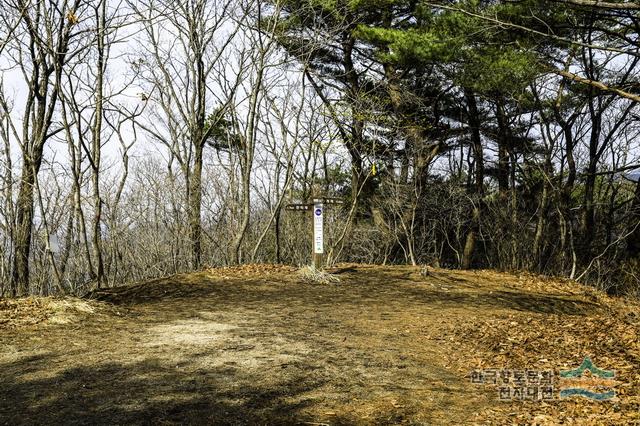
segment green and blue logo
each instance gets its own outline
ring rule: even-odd
[[[581,396],[590,399],[600,401],[610,400],[616,396],[615,390],[609,389],[615,385],[615,371],[601,369],[596,367],[589,357],[586,357],[577,369],[559,372],[562,380],[569,383],[569,387],[560,390],[560,398],[568,398],[574,396]],[[590,373],[589,377],[585,377],[586,372]]]

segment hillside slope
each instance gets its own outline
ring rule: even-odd
[[[256,424],[559,424],[628,424],[640,421],[640,304],[614,299],[574,283],[484,271],[468,272],[430,269],[426,277],[417,268],[345,265],[333,271],[341,282],[323,285],[304,282],[293,268],[255,265],[238,268],[217,269],[97,292],[88,300],[27,299],[0,303],[0,424]],[[605,402],[576,397],[543,401],[500,401],[497,386],[471,383],[478,378],[473,371],[494,369],[554,371],[556,398],[563,385],[557,372],[577,368],[587,355],[600,369],[615,370],[615,379],[605,383],[616,391],[616,397]]]

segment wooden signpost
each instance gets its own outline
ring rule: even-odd
[[[335,197],[313,197],[311,202],[295,204],[288,204],[285,210],[294,211],[311,211],[312,215],[313,238],[312,243],[312,254],[313,266],[317,269],[322,269],[324,260],[324,211],[326,205],[339,205],[343,204],[343,200]]]

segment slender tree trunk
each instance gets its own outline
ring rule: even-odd
[[[100,176],[103,120],[104,98],[105,45],[106,9],[106,0],[102,0],[97,13],[97,50],[98,54],[97,65],[97,76],[95,97],[96,101],[95,114],[95,120],[93,128],[92,153],[93,177],[92,181],[93,187],[94,214],[92,224],[92,241],[94,258],[97,266],[96,275],[97,288],[100,288],[105,280],[105,276],[102,249],[102,232],[101,228],[102,210],[102,203],[100,189]]]
[[[23,296],[29,293],[29,262],[31,247],[32,226],[34,211],[34,202],[35,166],[32,160],[28,156],[23,156],[23,166],[16,211],[16,224],[12,271],[12,294],[15,296]]]
[[[279,264],[282,262],[281,257],[281,245],[280,241],[281,237],[280,235],[281,231],[280,220],[281,222],[281,209],[278,209],[276,213],[274,226],[275,236],[275,247],[276,263]]]
[[[500,195],[505,199],[509,188],[509,163],[510,141],[510,134],[507,121],[504,110],[504,107],[501,100],[497,102],[496,115],[498,126],[499,137],[498,140],[498,183]]]
[[[539,212],[536,225],[536,229],[533,246],[533,256],[539,272],[543,267],[542,251],[543,239],[547,225],[547,214],[550,188],[546,180],[545,180],[539,206]]]
[[[349,140],[344,141],[350,156],[352,168],[351,189],[351,195],[357,204],[355,220],[357,220],[360,209],[358,207],[362,205],[361,201],[366,202],[369,196],[368,192],[364,187],[366,179],[363,167],[362,155],[361,151],[363,147],[364,122],[361,116],[362,112],[359,100],[360,94],[360,84],[358,75],[353,60],[353,50],[355,46],[355,39],[349,30],[343,36],[342,44],[343,52],[343,65],[348,86],[347,93],[348,99],[351,109],[351,130]]]
[[[462,269],[470,269],[472,265],[472,260],[475,249],[477,229],[477,225],[481,218],[480,214],[480,210],[478,206],[474,206],[471,220],[472,224],[472,228],[468,232],[466,236],[462,260]]]
[[[482,142],[480,132],[480,118],[475,96],[470,90],[465,90],[465,98],[467,102],[469,123],[471,134],[471,140],[475,166],[475,177],[474,194],[476,198],[473,209],[470,228],[467,234],[464,247],[462,262],[462,268],[467,269],[471,268],[476,244],[477,235],[479,231],[480,227],[484,189],[484,163]]]
[[[250,217],[250,205],[251,201],[250,192],[250,178],[251,174],[249,170],[248,172],[243,173],[242,192],[243,190],[242,199],[242,205],[241,222],[240,227],[233,242],[233,263],[238,265],[241,261],[241,250],[245,235],[248,228]]]
[[[583,209],[581,221],[581,253],[585,259],[589,259],[591,255],[592,245],[595,233],[595,198],[596,175],[599,158],[598,152],[601,130],[601,115],[600,111],[594,111],[594,107],[590,103],[591,115],[591,134],[589,144],[589,160],[585,182],[583,204]]]
[[[519,267],[518,262],[519,258],[518,247],[518,243],[520,239],[520,234],[518,222],[518,196],[516,188],[516,156],[510,148],[509,150],[509,154],[512,166],[510,169],[510,178],[511,182],[510,195],[511,195],[510,202],[510,217],[511,221],[510,225],[511,229],[510,231],[511,235],[511,263],[510,268],[515,271]]]
[[[23,295],[29,291],[29,259],[31,251],[31,241],[34,212],[34,187],[41,164],[44,146],[49,136],[49,130],[58,101],[62,71],[67,59],[67,51],[73,24],[68,18],[68,13],[73,16],[79,5],[81,0],[65,3],[65,10],[41,3],[34,5],[19,1],[18,5],[22,11],[21,18],[24,22],[27,36],[29,49],[23,53],[31,63],[31,72],[29,76],[25,75],[28,91],[22,125],[22,174],[16,209],[16,232],[14,240],[11,286],[14,295]],[[44,21],[52,23],[47,29],[52,32],[53,46],[48,44],[49,39],[42,39],[40,23]],[[53,85],[51,80],[52,74],[55,78]],[[55,54],[49,57],[51,49]]]
[[[563,130],[565,141],[565,149],[568,171],[566,180],[559,194],[558,205],[559,218],[561,226],[560,241],[560,248],[564,266],[566,268],[567,250],[571,250],[571,262],[574,263],[574,250],[572,226],[573,226],[573,216],[571,210],[571,199],[577,175],[576,164],[574,154],[574,148],[575,144],[571,125],[563,119],[559,112],[556,110],[555,114]]]
[[[191,245],[191,266],[193,270],[197,270],[201,268],[202,254],[202,230],[201,219],[202,197],[202,182],[203,160],[203,146],[200,144],[195,144],[194,163],[192,172],[189,179],[188,212],[189,230],[189,234]]]
[[[249,224],[251,216],[251,180],[256,144],[259,119],[259,108],[265,75],[267,68],[267,57],[275,41],[273,35],[275,27],[261,29],[258,33],[255,40],[257,52],[255,59],[255,79],[248,102],[247,125],[243,140],[243,151],[241,157],[242,191],[242,211],[240,227],[232,244],[232,258],[234,263],[240,263],[240,252]],[[257,8],[258,22],[261,22],[261,8],[259,4]],[[266,36],[261,31],[271,34]]]
[[[191,143],[194,149],[194,160],[193,169],[190,176],[189,201],[189,231],[191,243],[191,267],[195,270],[200,269],[202,262],[202,222],[201,218],[202,196],[203,152],[206,140],[205,130],[206,120],[206,96],[207,87],[205,65],[203,40],[195,36],[190,41],[196,56],[195,66],[195,73],[197,88],[195,95],[196,105],[194,119],[191,129]],[[197,34],[199,23],[193,17],[190,23],[192,27],[191,32]]]
[[[2,173],[3,195],[4,200],[3,207],[4,211],[3,224],[6,234],[6,241],[14,241],[15,220],[13,199],[14,193],[14,181],[12,156],[10,139],[8,133],[8,129],[2,129],[3,133],[4,148],[3,152],[4,156],[4,169]],[[0,297],[3,297],[5,291],[12,291],[4,286],[5,283],[10,285],[11,275],[10,260],[12,256],[8,255],[0,261],[0,277],[3,281],[3,285],[0,285]],[[3,247],[2,252],[3,256],[6,252]]]

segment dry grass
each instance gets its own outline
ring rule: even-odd
[[[26,326],[31,326],[43,323],[58,324],[66,324],[79,321],[87,316],[104,312],[109,309],[108,305],[93,301],[75,298],[27,297],[29,298],[11,299],[0,299],[0,326],[7,328],[16,328]]]
[[[297,273],[301,278],[304,282],[316,284],[333,284],[340,283],[340,279],[336,276],[323,270],[319,270],[312,266],[305,266],[297,271]]]

